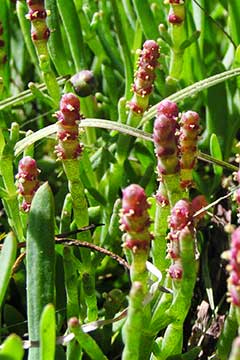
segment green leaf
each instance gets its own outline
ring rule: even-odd
[[[22,360],[24,355],[24,352],[22,343],[21,338],[14,334],[12,334],[5,340],[0,351],[0,360]]]
[[[88,190],[88,191],[91,196],[98,202],[102,205],[105,206],[107,205],[106,200],[102,194],[94,188],[92,187],[90,187],[86,189]]]
[[[17,245],[15,236],[12,232],[10,233],[9,233],[5,239],[2,250],[0,256],[0,262],[1,266],[0,273],[0,307],[1,307],[11,276],[12,267],[16,258]]]
[[[39,325],[42,312],[45,306],[50,303],[53,303],[55,294],[54,284],[55,280],[55,257],[54,218],[54,201],[52,192],[48,183],[44,183],[35,193],[29,214],[29,220],[27,232],[27,252],[26,256],[27,286],[27,299],[28,321],[28,331],[30,340],[39,340]],[[39,359],[39,348],[30,348],[29,353],[29,359],[34,360]]]
[[[232,1],[228,1],[228,5],[229,17],[230,23],[231,35],[236,45],[237,43],[237,46],[240,42],[240,29],[239,25],[240,11],[240,4],[239,0],[230,0]]]
[[[55,309],[53,304],[49,304],[47,305],[46,305],[42,313],[40,321],[40,359],[43,360],[54,360],[55,356],[55,350],[56,334],[55,313]]]
[[[217,137],[216,134],[212,134],[210,140],[210,152],[212,156],[218,160],[222,160],[222,153],[220,145]],[[223,170],[221,166],[218,166],[213,164],[213,166],[214,174],[219,177],[221,177]]]
[[[193,32],[191,36],[181,44],[180,49],[183,50],[190,46],[193,43],[198,40],[198,39],[200,35],[200,31],[197,31]]]

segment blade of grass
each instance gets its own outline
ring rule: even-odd
[[[7,235],[7,236],[4,241],[0,256],[1,271],[0,272],[0,309],[2,304],[11,276],[12,267],[16,258],[17,245],[16,240],[16,239],[13,233],[12,232]]]
[[[204,90],[213,86],[229,79],[240,75],[240,68],[236,68],[236,69],[229,70],[202,80],[179,91],[175,93],[168,97],[168,99],[174,102],[179,102],[192,96]],[[153,106],[149,109],[149,110],[143,117],[142,121],[140,125],[141,126],[155,116],[157,112],[157,108],[158,104],[157,104]]]

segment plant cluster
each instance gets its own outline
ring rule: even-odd
[[[112,0],[5,0],[0,2],[0,193],[1,198],[0,291],[0,359],[18,360],[85,359],[161,360],[192,359],[239,360],[240,354],[240,235],[239,217],[240,195],[239,147],[240,35],[239,29],[240,5],[237,0],[214,2],[192,0],[126,0],[122,1]]]

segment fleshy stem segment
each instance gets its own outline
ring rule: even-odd
[[[121,230],[125,231],[123,236],[124,248],[128,251],[131,258],[130,274],[132,283],[132,287],[130,293],[128,313],[128,317],[123,331],[123,336],[125,345],[122,360],[136,360],[141,358],[140,354],[140,350],[142,339],[142,330],[149,322],[150,310],[148,305],[144,305],[144,299],[147,294],[148,288],[147,279],[148,281],[148,273],[146,267],[146,262],[148,258],[152,236],[149,231],[150,221],[148,211],[149,205],[144,191],[139,185],[133,184],[123,190],[122,208],[120,212],[121,220]]]
[[[78,138],[79,134],[79,129],[78,125],[80,120],[80,103],[78,97],[70,92],[62,96],[60,104],[60,110],[55,114],[58,120],[57,125],[57,134],[58,144],[56,147],[56,152],[58,159],[62,161],[63,167],[68,180],[68,185],[72,200],[72,205],[74,214],[74,218],[77,228],[83,227],[89,225],[88,210],[87,203],[84,192],[84,187],[80,178],[79,167],[79,158],[83,150],[83,146],[79,142]],[[87,293],[85,293],[85,297],[88,308],[88,320],[91,321],[96,320],[97,316],[97,308],[95,292],[95,284],[94,271],[91,265],[91,259],[89,250],[85,249],[81,249],[81,254],[83,265],[83,281],[86,277],[89,279]],[[81,233],[81,239],[91,242],[90,232]]]
[[[44,6],[44,0],[27,0],[27,3],[29,11],[26,16],[31,22],[31,34],[32,40],[35,46],[39,61],[39,65],[42,72],[43,78],[49,94],[57,103],[60,98],[60,90],[54,74],[50,64],[50,58],[47,46],[47,42],[50,35],[50,31],[47,26],[46,22],[47,12]]]
[[[174,261],[169,270],[169,274],[173,280],[173,291],[174,291],[172,304],[167,312],[170,318],[174,319],[166,330],[163,338],[160,359],[165,360],[168,356],[181,353],[182,349],[183,324],[189,310],[196,279],[196,271],[197,269],[195,257],[195,233],[191,205],[187,200],[179,200],[172,210],[169,222],[170,228],[170,237],[174,247],[170,248],[169,251],[173,260]]]
[[[143,114],[147,109],[149,104],[149,97],[153,90],[153,83],[155,79],[155,71],[158,65],[158,59],[160,55],[159,50],[159,46],[154,40],[148,40],[143,44],[143,48],[140,52],[137,70],[135,74],[134,84],[132,88],[134,93],[132,99],[128,104],[129,112],[127,120],[127,125],[134,127],[138,126],[142,118]],[[128,154],[129,141],[124,135],[120,135],[117,146],[117,151],[118,161],[122,164]]]
[[[168,85],[173,85],[176,81],[180,79],[183,65],[183,61],[184,49],[181,48],[181,46],[186,39],[185,21],[185,5],[184,0],[180,1],[173,0],[169,0],[170,7],[170,11],[168,17],[168,21],[170,25],[170,34],[172,42],[171,51],[171,56],[169,72],[169,76],[167,80]]]
[[[14,147],[18,139],[19,125],[15,123],[13,123],[11,128],[10,139],[6,142],[3,135],[3,132],[0,128],[0,173],[4,187],[4,193],[1,197],[8,217],[9,224],[12,228],[19,242],[25,240],[24,238],[22,224],[19,212],[19,209],[17,197],[17,189],[14,180],[13,157],[14,159]]]

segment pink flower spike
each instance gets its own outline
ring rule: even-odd
[[[161,101],[157,107],[157,115],[163,114],[168,117],[171,118],[177,118],[179,112],[177,104],[167,99],[166,99],[162,101]]]
[[[126,232],[123,236],[124,243],[124,247],[132,251],[134,254],[139,251],[143,251],[147,254],[149,250],[150,241],[152,240],[152,236],[148,229],[150,225],[150,219],[147,211],[150,206],[147,201],[147,198],[145,194],[144,189],[140,186],[136,184],[132,184],[123,190],[122,207],[120,211],[120,229],[125,232]]]
[[[192,212],[191,205],[187,200],[179,200],[175,205],[173,209],[172,210],[170,218],[170,227],[174,230],[180,230],[187,226],[190,221],[192,220],[191,217]]]
[[[147,199],[144,191],[139,185],[133,184],[123,190],[123,194],[122,205],[123,213],[131,213],[131,212],[138,216],[142,214],[143,212],[144,211],[150,207],[148,203],[147,204]]]
[[[170,266],[169,270],[169,274],[171,278],[175,280],[179,280],[182,279],[183,274],[183,270],[181,265],[180,263],[176,261],[175,263]]]

